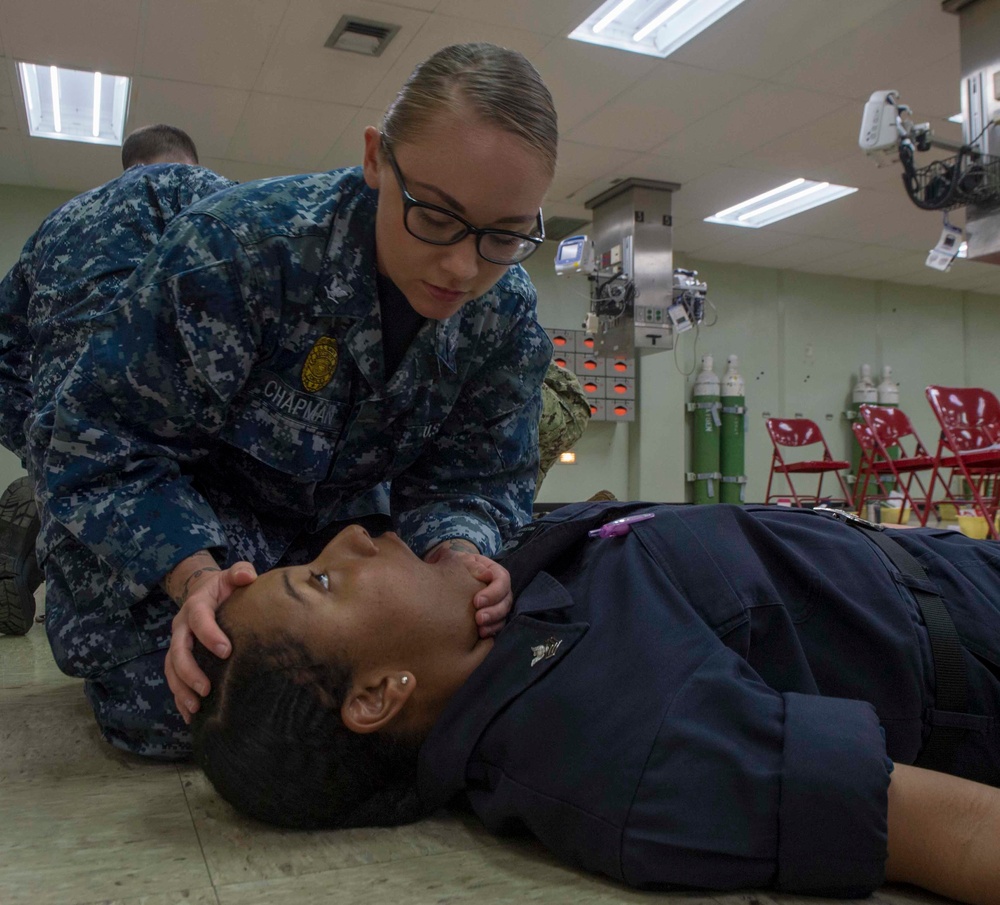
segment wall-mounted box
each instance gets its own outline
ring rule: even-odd
[[[628,422],[634,421],[635,417],[635,405],[634,400],[625,400],[609,399],[605,401],[606,420]]]
[[[612,401],[621,400],[635,400],[635,384],[633,379],[629,378],[606,377],[606,398]]]
[[[583,378],[591,376],[605,376],[606,372],[606,361],[604,358],[586,354],[577,353],[575,356],[575,372],[579,377]]]
[[[631,378],[635,378],[636,372],[635,359],[631,357],[613,357],[606,360],[606,374],[612,377]]]

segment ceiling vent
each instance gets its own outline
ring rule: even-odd
[[[577,234],[580,229],[591,222],[588,220],[570,217],[558,216],[545,216],[544,221],[546,238],[553,240],[560,240],[570,235]]]
[[[394,35],[400,30],[400,26],[352,16],[343,16],[325,43],[325,47],[337,50],[347,51],[375,57],[380,56]]]

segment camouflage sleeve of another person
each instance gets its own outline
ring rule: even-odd
[[[125,607],[146,595],[174,564],[200,549],[226,550],[226,535],[214,512],[185,475],[186,467],[211,452],[231,401],[243,386],[257,350],[262,319],[253,266],[238,240],[212,216],[196,215],[176,218],[157,246],[126,283],[113,306],[100,315],[86,348],[57,392],[52,432],[44,460],[41,500],[56,521],[99,557],[105,570],[109,605]]]
[[[444,539],[461,538],[471,541],[485,555],[494,556],[508,537],[530,520],[537,469],[538,422],[541,411],[540,386],[552,345],[534,317],[534,295],[495,344],[488,344],[494,351],[472,374],[436,438],[429,442],[414,465],[392,481],[392,512],[397,515],[397,530],[419,556]]]
[[[28,325],[30,293],[25,274],[25,254],[21,258],[0,284],[0,443],[24,460],[26,453],[24,426],[32,406],[31,375],[31,350],[33,344]],[[25,248],[26,252],[33,242],[33,238]]]
[[[562,452],[569,450],[582,434],[591,416],[590,405],[578,379],[574,374],[553,361],[549,364],[542,386],[542,412],[539,428],[539,468],[536,486],[536,493],[548,471]]]

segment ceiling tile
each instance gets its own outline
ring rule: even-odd
[[[857,104],[852,102],[829,111],[817,119],[766,142],[752,151],[733,160],[734,165],[765,170],[774,169],[809,178],[817,165],[837,163],[847,157],[864,157],[857,144],[861,117]]]
[[[722,163],[728,162],[782,134],[826,116],[843,106],[841,100],[811,92],[769,84],[758,86],[681,131],[656,149],[656,153],[692,157],[698,156]]]
[[[552,94],[558,115],[561,134],[566,135],[577,125],[656,67],[657,61],[651,57],[569,40],[554,40],[532,59]]]
[[[902,89],[901,81],[941,59],[951,57],[958,52],[959,17],[943,12],[939,0],[899,0],[896,4],[871,19],[861,27],[824,46],[800,62],[774,77],[777,82],[851,98],[866,99],[875,90],[890,88]]]
[[[395,97],[400,88],[418,64],[443,47],[455,43],[478,41],[490,42],[519,51],[532,60],[550,40],[546,37],[526,31],[497,25],[479,23],[471,19],[434,14],[430,17],[406,47],[367,100],[366,106],[384,109]]]
[[[933,274],[921,263],[940,233],[941,214],[917,210],[903,190],[899,163],[879,168],[856,145],[864,101],[874,89],[898,88],[917,122],[929,121],[937,137],[960,141],[960,128],[943,120],[958,109],[958,18],[941,12],[939,0],[749,0],[666,60],[571,42],[564,35],[598,4],[590,0],[244,0],[0,0],[0,181],[80,192],[118,174],[118,149],[27,138],[13,59],[31,49],[41,59],[139,75],[132,98],[129,128],[151,121],[175,122],[192,134],[207,165],[238,181],[360,163],[365,125],[375,124],[414,66],[446,43],[485,39],[523,51],[536,65],[554,94],[561,125],[560,167],[546,204],[546,214],[589,217],[583,203],[628,176],[681,183],[673,201],[675,249],[680,253],[823,274],[866,270],[874,278],[998,294],[1000,267],[958,261],[948,274]],[[799,175],[859,187],[857,194],[758,231],[744,231],[702,222],[706,215]],[[380,59],[328,51],[321,44],[344,12],[397,23],[403,27]],[[918,154],[921,166],[950,152]],[[961,209],[950,220],[963,223]]]
[[[24,140],[17,131],[0,131],[0,184],[28,185],[36,183],[35,175],[28,165],[25,150],[23,146]]]
[[[385,0],[385,5],[391,7],[397,7],[405,9],[414,9],[429,12],[433,11],[439,6],[440,0]]]
[[[569,131],[568,137],[588,144],[642,151],[649,151],[693,123],[709,116],[729,102],[755,88],[759,83],[742,77],[664,61],[579,125]]]
[[[181,128],[191,136],[201,156],[225,156],[250,96],[249,91],[148,78],[141,78],[136,80],[126,131],[154,123],[166,123]]]
[[[332,3],[328,0],[295,0],[290,5],[255,85],[256,90],[271,94],[278,94],[357,106],[363,105],[428,18],[430,13],[376,2],[366,2],[361,10],[348,2]],[[399,26],[400,30],[390,41],[381,56],[373,57],[328,48],[323,45],[342,15],[356,13],[364,18]]]
[[[738,7],[673,54],[671,58],[675,61],[766,79],[808,56],[824,45],[849,32],[893,4],[897,0],[841,0],[831,3],[826,0],[754,0]]]
[[[887,257],[881,262],[849,271],[849,275],[854,278],[895,281],[904,276],[910,275],[921,285],[927,281],[923,279],[924,273],[929,270],[925,265],[926,254],[904,253],[898,253]]]
[[[763,229],[755,230],[732,228],[727,240],[699,249],[698,258],[705,260],[727,261],[755,265],[757,257],[768,252],[774,252],[798,243],[798,237]]]
[[[633,175],[631,171],[631,161],[638,156],[631,152],[605,148],[597,148],[570,141],[560,141],[556,176],[548,195],[553,198],[564,199],[572,196],[597,176],[598,178],[607,175],[611,178]]]
[[[941,128],[946,129],[960,140],[962,126],[946,122],[948,117],[961,111],[961,71],[960,53],[956,51],[910,73],[897,85],[902,101],[911,107],[914,121],[920,123],[934,118],[943,122],[933,124],[934,134],[941,135]]]
[[[601,0],[561,0],[557,3],[551,2],[540,3],[536,0],[505,0],[501,3],[491,0],[440,0],[435,9],[438,14],[472,19],[493,25],[526,30],[545,35],[564,37],[591,14],[599,4]]]
[[[319,169],[321,161],[355,115],[357,109],[343,105],[319,103],[315,101],[252,93],[226,155],[228,159],[287,167],[289,172],[305,172]]]
[[[848,256],[864,247],[859,243],[826,239],[805,239],[772,251],[761,253],[755,261],[747,261],[755,266],[797,270],[804,263],[822,261],[838,255]]]
[[[699,220],[693,220],[679,225],[675,215],[673,234],[673,250],[677,252],[699,256],[703,250],[725,244],[730,238],[734,228],[719,224],[709,223]]]
[[[21,111],[19,110],[20,100],[8,95],[0,95],[0,134],[5,133],[20,134],[21,130]]]
[[[62,0],[3,0],[2,11],[5,53],[13,59],[130,76],[134,72],[140,21],[140,5],[132,0],[105,0],[99,3],[66,2]]]
[[[259,73],[289,0],[213,0],[207,3],[202,0],[147,0],[145,29],[143,34],[140,73],[150,77],[242,89],[251,89]]]
[[[35,184],[43,187],[70,190],[78,193],[98,186],[121,174],[120,148],[68,141],[30,138],[26,140],[26,151]]]
[[[939,236],[941,225],[940,213],[918,211],[901,190],[897,193],[861,191],[799,214],[794,218],[795,226],[804,235],[870,243],[905,250],[926,250],[933,246]]]
[[[674,200],[674,221],[701,220],[737,203],[776,187],[787,179],[772,173],[726,166],[716,168],[685,185],[677,194]]]
[[[817,164],[813,169],[816,178],[863,189],[872,189],[888,193],[899,192],[905,196],[902,180],[902,167],[898,162],[879,167],[874,159],[867,157],[860,148],[836,162]]]
[[[362,164],[364,149],[364,129],[369,125],[379,127],[383,111],[370,108],[357,110],[339,137],[329,149],[320,162],[320,170],[326,170]]]
[[[713,167],[711,161],[701,157],[684,157],[648,153],[635,156],[629,163],[626,170],[621,171],[627,176],[678,183],[684,185],[711,171]]]
[[[16,69],[13,61],[3,56],[0,56],[0,97],[20,96],[20,91],[15,91],[15,87],[17,83]]]

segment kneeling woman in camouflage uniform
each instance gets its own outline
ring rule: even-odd
[[[416,69],[377,127],[366,128],[363,167],[249,183],[216,195],[179,215],[94,329],[94,336],[61,390],[52,423],[35,423],[31,443],[44,451],[44,505],[53,528],[45,549],[47,629],[58,664],[83,679],[102,732],[113,745],[154,757],[183,757],[190,751],[186,721],[209,685],[190,655],[193,636],[225,656],[230,646],[213,613],[234,588],[273,566],[308,562],[347,520],[396,530],[422,558],[477,555],[488,584],[475,599],[481,633],[494,632],[511,605],[509,575],[489,558],[529,517],[538,459],[539,388],[552,348],[535,319],[535,290],[520,263],[538,247],[544,235],[540,206],[554,173],[558,132],[551,97],[532,65],[521,55],[488,44],[445,47]]]

